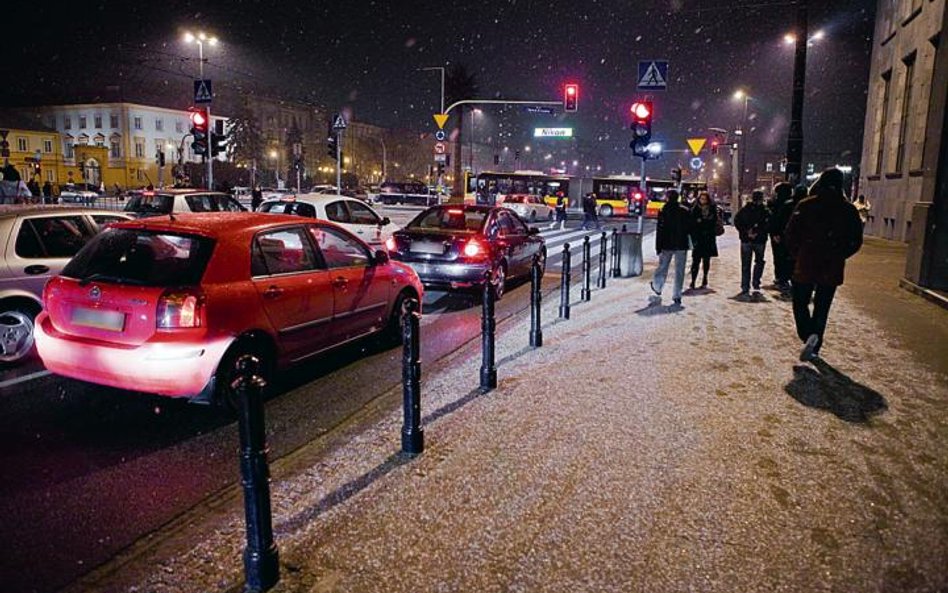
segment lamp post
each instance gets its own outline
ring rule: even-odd
[[[748,148],[749,134],[746,128],[747,124],[747,119],[748,103],[751,97],[747,92],[742,89],[738,89],[733,96],[734,100],[743,101],[742,113],[739,126],[735,131],[735,135],[738,136],[738,149],[735,164],[732,168],[736,178],[732,183],[736,189],[738,200],[738,208],[740,204],[740,197],[743,191],[743,181],[745,170],[746,155]]]
[[[807,0],[799,0],[798,5],[795,38],[795,51],[791,113],[787,147],[786,180],[793,184],[801,182],[803,142],[803,111],[805,87],[807,48],[809,43],[808,30]]]
[[[275,149],[270,149],[269,156],[270,160],[274,162],[275,182],[277,189],[280,189],[279,163],[279,152]]]
[[[200,32],[196,35],[186,31],[184,38],[186,43],[197,43],[199,51],[199,79],[204,81],[204,74],[203,70],[204,62],[204,56],[203,47],[205,42],[212,46],[216,46],[219,39],[215,36],[207,36],[204,32]],[[208,125],[209,129],[207,150],[209,154],[204,155],[207,167],[207,190],[213,190],[213,158],[211,155],[212,146],[210,130],[213,126],[211,115],[210,103],[207,102],[205,109],[208,120]]]

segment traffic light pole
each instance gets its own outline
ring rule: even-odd
[[[211,144],[211,137],[212,121],[211,117],[210,104],[208,103],[205,109],[207,120],[207,126],[208,130],[207,137],[207,154],[203,155],[206,160],[207,170],[207,188],[209,191],[213,191],[213,156],[211,156],[212,149]]]
[[[640,188],[643,198],[642,202],[639,206],[639,213],[637,221],[637,231],[640,235],[643,233],[644,225],[644,216],[648,201],[648,197],[646,183],[646,159],[642,158],[641,160],[640,175]]]
[[[334,130],[336,134],[336,191],[341,193],[341,186],[342,154],[341,146],[342,144],[343,130]]]

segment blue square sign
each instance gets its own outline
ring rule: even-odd
[[[638,70],[637,89],[645,91],[666,90],[668,78],[668,68],[669,64],[668,60],[648,60],[644,61],[639,61]]]

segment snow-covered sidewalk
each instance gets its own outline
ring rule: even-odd
[[[575,302],[570,321],[556,321],[557,298],[544,302],[544,348],[527,349],[529,316],[500,328],[497,349],[499,387],[489,394],[477,394],[479,350],[475,343],[423,371],[424,454],[410,461],[399,457],[400,408],[368,427],[355,421],[328,440],[316,442],[273,465],[273,504],[283,592],[575,591],[767,591],[944,591],[948,584],[948,401],[947,382],[892,342],[882,324],[853,305],[844,285],[832,309],[823,362],[800,364],[789,304],[767,290],[764,302],[738,302],[739,250],[731,227],[711,268],[711,290],[685,295],[683,307],[646,307],[654,256],[640,278],[612,280],[587,303]],[[145,544],[72,586],[75,591],[205,592],[241,590],[243,518],[240,496],[233,496],[175,523],[156,545]]]

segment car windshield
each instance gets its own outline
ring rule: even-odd
[[[484,224],[488,211],[476,209],[464,209],[456,207],[434,208],[422,213],[407,225],[407,229],[420,230],[445,230],[480,231]]]
[[[125,212],[130,212],[142,214],[166,214],[172,212],[174,196],[165,194],[151,194],[149,195],[135,195],[130,197],[124,208]]]
[[[157,231],[112,228],[104,231],[90,241],[70,262],[63,270],[62,275],[82,281],[99,280],[119,283],[152,286],[193,285],[199,283],[212,253],[214,241],[205,237]]]

